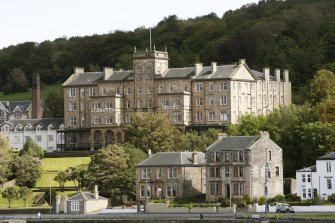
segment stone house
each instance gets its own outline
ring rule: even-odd
[[[125,137],[123,128],[125,124],[129,123],[131,115],[137,112],[165,113],[171,123],[183,131],[187,129],[205,129],[211,127],[222,128],[230,123],[236,123],[239,116],[247,114],[267,115],[280,106],[291,104],[291,84],[288,70],[275,69],[274,75],[270,75],[270,68],[264,68],[262,72],[251,70],[242,58],[237,64],[222,65],[212,62],[210,66],[204,66],[200,63],[195,64],[194,67],[168,68],[168,51],[154,51],[137,52],[135,48],[133,55],[133,69],[116,71],[111,68],[106,68],[101,72],[87,72],[82,68],[75,67],[73,74],[63,83],[64,93],[65,149],[97,149],[109,144],[123,142]]]
[[[317,158],[315,166],[306,167],[296,171],[296,181],[297,195],[301,197],[302,200],[313,199],[316,195],[323,199],[327,199],[331,194],[335,193],[335,187],[332,185],[335,185],[334,175],[335,159],[335,152]]]
[[[162,199],[180,197],[189,197],[206,193],[205,192],[205,154],[201,152],[158,152],[140,163],[136,165],[136,200],[157,199]]]
[[[243,198],[244,195],[248,195],[252,198],[258,198],[262,196],[266,196],[265,185],[267,186],[267,195],[271,197],[279,194],[283,195],[283,170],[282,149],[270,139],[268,132],[261,132],[259,136],[232,136],[228,137],[224,135],[220,135],[217,141],[207,148],[206,153],[206,170],[207,174],[206,183],[206,199],[215,201],[221,198]]]

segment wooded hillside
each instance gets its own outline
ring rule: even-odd
[[[279,1],[273,0],[263,1],[255,4],[246,5],[237,10],[226,12],[222,15],[210,14],[186,20],[179,19],[174,14],[165,18],[152,28],[152,38],[157,50],[164,50],[166,45],[169,55],[169,67],[193,66],[194,62],[201,62],[205,65],[209,65],[212,60],[221,64],[235,62],[240,58],[245,58],[250,67],[261,71],[264,66],[277,67],[281,68],[285,67],[290,69],[290,76],[295,91],[304,86],[321,67],[335,72],[335,0],[293,0]],[[59,38],[53,41],[45,41],[41,43],[28,42],[0,50],[0,86],[5,86],[5,82],[11,79],[10,74],[14,68],[20,68],[30,81],[32,73],[36,72],[40,73],[42,81],[47,84],[64,81],[73,71],[73,67],[81,66],[90,71],[100,70],[105,66],[127,69],[132,69],[132,55],[135,45],[139,51],[149,47],[149,29],[144,27],[140,27],[133,31],[117,31],[109,34],[67,38]],[[294,102],[302,102],[303,98],[297,95]]]

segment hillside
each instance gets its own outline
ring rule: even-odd
[[[261,70],[263,66],[277,67],[281,68],[285,67],[290,69],[290,76],[295,91],[304,86],[311,79],[318,69],[325,68],[335,71],[335,16],[333,12],[335,8],[335,1],[325,0],[288,0],[284,1],[264,0],[256,4],[246,5],[237,10],[225,12],[223,16],[212,13],[207,15],[185,20],[178,19],[175,15],[168,16],[158,23],[152,30],[152,38],[157,50],[163,50],[167,47],[169,54],[169,67],[193,66],[195,62],[202,61],[206,66],[212,61],[216,61],[220,64],[235,62],[240,58],[245,58],[250,66],[254,69]],[[118,31],[108,34],[68,38],[59,38],[53,41],[46,41],[39,44],[32,42],[28,42],[0,50],[0,87],[7,80],[7,76],[13,68],[21,68],[29,78],[33,72],[39,72],[43,82],[49,84],[63,81],[73,72],[73,67],[81,66],[90,71],[100,70],[105,66],[127,69],[132,69],[132,54],[135,45],[140,50],[144,50],[149,44],[149,30],[144,27],[140,27],[135,30],[126,32]]]

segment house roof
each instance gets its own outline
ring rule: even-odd
[[[26,112],[27,109],[31,106],[32,102],[30,101],[0,101],[0,102],[7,111],[8,112],[12,114],[17,107],[22,111],[20,112]],[[41,100],[41,108],[44,108],[45,102],[44,104],[44,100]]]
[[[136,165],[137,167],[152,166],[204,166],[205,164],[205,154],[201,152],[196,152],[198,156],[198,162],[197,164],[193,164],[192,159],[192,153],[194,152],[159,152],[155,154],[154,154],[145,160],[140,163]]]
[[[90,192],[81,192],[77,194],[69,198],[68,197],[68,201],[74,201],[91,200],[95,200],[94,198],[94,194]],[[98,200],[107,200],[107,198],[100,196],[98,196]]]
[[[242,150],[250,148],[259,138],[259,136],[232,136],[228,137],[223,137],[222,139],[218,140],[208,147],[207,152],[218,152],[224,150]]]
[[[308,167],[305,167],[299,170],[296,171],[299,172],[316,172],[316,165]]]
[[[41,119],[17,119],[8,121],[4,121],[0,123],[0,126],[7,124],[11,125],[13,127],[20,125],[24,128],[27,125],[31,125],[30,130],[35,130],[37,126],[41,126],[41,130],[47,130],[47,129],[49,125],[53,125],[54,127],[54,129],[59,129],[60,125],[65,123],[63,118],[43,118]]]
[[[317,158],[317,160],[335,160],[335,152],[333,152],[328,154],[327,154],[323,156]]]

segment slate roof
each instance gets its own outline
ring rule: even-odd
[[[308,167],[306,167],[302,169],[296,171],[299,172],[316,172],[316,165]]]
[[[13,113],[13,112],[16,107],[19,107],[22,112],[24,112],[29,108],[32,103],[31,101],[0,101],[1,104],[6,108],[9,113]],[[44,100],[41,100],[41,108],[44,108],[45,102]]]
[[[94,194],[90,192],[81,192],[69,198],[68,201],[76,201],[91,200],[95,200],[94,198]],[[98,196],[98,199],[101,200],[107,200],[107,198],[100,196]]]
[[[211,145],[207,150],[207,152],[218,152],[224,150],[242,150],[250,148],[259,138],[259,136],[231,136],[229,137],[223,137],[222,139],[218,140]]]
[[[192,153],[194,152],[159,152],[155,154],[154,154],[150,157],[140,163],[136,165],[136,167],[155,166],[204,166],[205,164],[205,154],[201,152],[196,152],[198,155],[198,164],[193,164],[192,161]]]
[[[0,124],[1,126],[7,123],[13,126],[14,127],[18,125],[20,125],[24,128],[27,124],[31,125],[30,131],[31,130],[35,130],[38,125],[42,126],[41,130],[47,130],[47,128],[50,124],[54,126],[54,129],[59,129],[60,124],[64,124],[64,119],[62,118],[43,118],[41,119],[16,119],[8,121],[4,121],[1,123]]]
[[[317,160],[335,160],[335,152],[333,152],[328,154],[327,154],[323,156],[317,158]]]
[[[260,80],[264,80],[265,79],[264,74],[264,73],[258,71],[252,70],[251,70],[256,77]],[[274,76],[270,75],[270,80],[275,81],[276,80]]]

